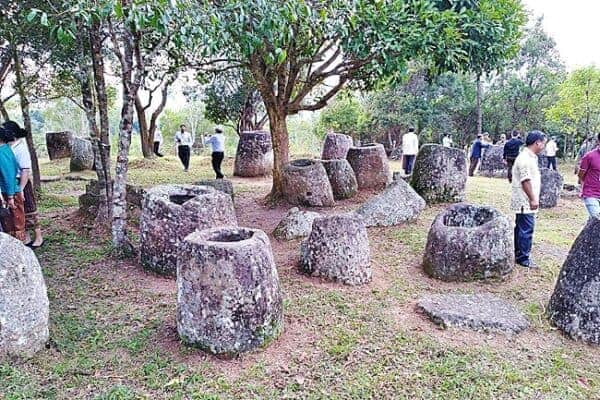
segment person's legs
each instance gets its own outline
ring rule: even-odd
[[[473,158],[473,156],[470,160],[469,172],[469,176],[474,176],[474,173],[477,167],[479,160],[478,158]]]
[[[177,150],[178,154],[178,156],[181,162],[185,169],[185,163],[184,150],[184,146],[178,146]]]
[[[507,174],[508,180],[511,184],[512,182],[512,170],[514,165],[515,159],[513,158],[507,158]]]
[[[556,171],[557,169],[556,157],[548,157],[548,168]]]
[[[43,238],[38,216],[37,207],[34,190],[30,180],[25,187],[23,192],[24,198],[24,208],[26,224],[26,229],[33,229],[35,233],[34,241],[31,244],[32,246],[37,247],[43,244]]]
[[[221,165],[224,158],[224,152],[213,152],[212,155],[212,165],[216,175],[216,179],[222,179],[225,177],[224,176],[221,171]]]
[[[25,220],[24,201],[23,197],[21,193],[14,196],[15,209],[11,209],[12,218],[10,218],[10,227],[5,227],[10,235],[21,241],[25,241]],[[4,200],[8,200],[6,196]]]
[[[189,146],[184,146],[184,166],[186,171],[190,170],[189,169],[191,153],[191,150]]]
[[[600,199],[596,198],[591,198],[587,197],[589,198],[584,198],[584,203],[590,217],[591,218],[600,218]]]
[[[516,214],[515,237],[515,261],[520,265],[527,266],[531,265],[530,255],[532,247],[535,222],[535,218],[534,214]]]
[[[155,140],[153,147],[153,151],[155,155],[159,157],[163,157],[163,155],[159,152],[160,148],[160,142],[156,141]]]

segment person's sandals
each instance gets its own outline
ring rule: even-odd
[[[29,247],[34,250],[37,249],[42,248],[40,247],[44,246],[45,242],[43,239],[42,242],[38,245],[34,245],[32,241],[28,246]]]

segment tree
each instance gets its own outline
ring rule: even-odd
[[[349,135],[356,139],[364,139],[365,130],[369,117],[360,99],[356,98],[352,92],[341,92],[330,105],[321,112],[317,127],[317,134],[322,138],[329,129]]]

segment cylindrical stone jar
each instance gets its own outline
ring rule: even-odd
[[[321,158],[324,160],[345,159],[350,148],[353,144],[353,141],[351,137],[347,135],[335,133],[330,133],[326,135],[323,146]]]
[[[233,204],[230,196],[211,187],[205,186],[181,185],[161,185],[148,190],[144,196],[140,225],[141,245],[141,262],[144,267],[158,273],[172,276],[176,273],[179,244],[186,236],[195,231],[221,226],[236,226],[237,222]]]
[[[347,199],[352,197],[358,192],[358,186],[355,173],[346,159],[336,159],[334,160],[321,160],[322,163],[325,169],[334,195],[334,199],[339,200]]]
[[[353,213],[322,217],[314,220],[311,233],[308,238],[303,241],[301,248],[301,267],[303,271],[313,276],[321,277],[348,285],[358,285],[370,282],[372,278],[372,272],[370,264],[370,252],[368,234],[362,217]]]
[[[88,170],[92,170],[94,167],[94,163],[95,159],[92,146],[92,142],[88,139],[84,138],[73,137],[72,140],[70,166],[70,172],[78,172]]]
[[[60,132],[46,132],[46,145],[48,153],[50,160],[54,160],[68,158],[71,156],[71,151],[72,141],[74,136],[72,132],[68,131],[64,131]]]
[[[494,208],[461,203],[451,206],[436,217],[429,231],[423,262],[425,272],[432,277],[445,281],[467,281],[484,280],[492,278],[501,278],[509,274],[514,266],[514,243],[511,220]]]
[[[270,133],[265,131],[247,131],[240,134],[236,155],[234,167],[234,175],[242,177],[258,177],[272,174],[274,158]]]
[[[381,144],[372,143],[359,147],[351,147],[348,152],[347,159],[354,171],[357,181],[359,190],[368,189],[372,189],[377,190],[382,189],[392,182],[392,176],[384,146]]]
[[[177,272],[177,321],[178,333],[184,342],[203,349],[211,353],[231,356],[265,346],[280,335],[283,329],[283,315],[282,298],[277,271],[268,237],[263,231],[253,229],[228,227],[211,229],[192,233],[182,243]]]
[[[300,205],[312,207],[329,207],[334,205],[334,198],[331,185],[324,167],[319,161],[306,159],[302,159],[293,161],[284,166],[282,174],[283,184],[283,196],[285,200],[294,205]]]

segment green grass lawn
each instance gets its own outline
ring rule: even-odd
[[[0,363],[0,399],[440,399],[600,399],[600,352],[595,348],[565,338],[549,324],[543,315],[559,269],[570,246],[586,220],[585,210],[577,199],[562,199],[558,208],[539,213],[534,254],[542,268],[533,271],[518,269],[504,282],[450,284],[432,280],[422,273],[420,264],[430,223],[443,206],[428,207],[416,223],[404,226],[369,229],[375,280],[368,286],[352,288],[305,277],[296,270],[300,242],[272,243],[285,297],[285,329],[283,335],[267,348],[232,360],[219,359],[180,344],[175,328],[176,287],[174,281],[144,272],[136,260],[119,261],[111,259],[108,237],[93,230],[74,213],[85,182],[59,181],[45,185],[41,207],[48,245],[37,253],[46,278],[50,303],[50,347],[29,360],[7,360]],[[439,329],[415,311],[414,304],[421,295],[433,292],[490,292],[513,303],[529,317],[532,327],[518,336]],[[132,160],[130,178],[133,183],[149,186],[159,183],[189,183],[212,176],[208,157],[193,157],[191,173],[183,173],[174,155],[155,160]],[[268,215],[271,211],[260,201],[269,190],[268,180],[236,180],[236,207],[240,221],[257,221],[256,226],[268,230],[278,221],[251,217],[259,211]],[[506,180],[475,177],[468,181],[468,201],[492,205],[508,213],[510,189]],[[67,174],[67,162],[42,162],[43,175]],[[225,171],[231,176],[233,159],[226,160]],[[575,181],[569,166],[564,167],[567,180]],[[355,207],[350,202],[341,207]]]

